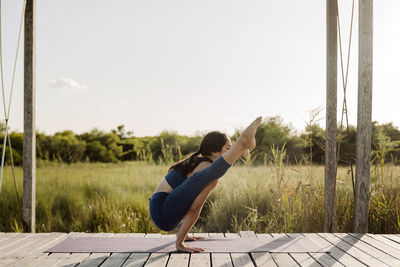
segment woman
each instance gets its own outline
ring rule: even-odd
[[[255,136],[256,130],[263,118],[257,117],[244,131],[232,147],[229,137],[224,134],[217,132],[211,132],[204,137],[198,151],[188,158],[181,161],[171,166],[168,173],[156,188],[150,200],[149,208],[151,217],[153,221],[161,230],[170,231],[175,228],[181,223],[176,242],[176,247],[178,251],[187,252],[198,252],[205,251],[201,248],[184,246],[184,240],[196,240],[201,238],[188,238],[187,234],[199,218],[203,206],[211,191],[217,184],[218,179],[223,176],[233,163],[241,157],[247,155],[250,149],[255,148]],[[202,157],[198,157],[201,153]]]

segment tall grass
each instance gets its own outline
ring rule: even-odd
[[[45,164],[37,168],[36,201],[36,228],[37,232],[60,231],[119,232],[152,232],[157,231],[148,214],[148,199],[162,176],[166,174],[166,167],[146,164],[142,162],[131,162],[122,164],[80,163],[71,165],[61,164]],[[22,227],[16,205],[16,196],[11,177],[10,169],[6,168],[2,191],[0,195],[0,231],[19,231]],[[18,188],[22,191],[22,169],[17,167]]]
[[[42,163],[37,167],[36,202],[36,232],[67,231],[102,232],[160,232],[151,221],[148,210],[148,200],[158,183],[167,172],[168,165],[142,162],[128,162],[115,164],[87,163],[68,164],[50,163]],[[232,167],[220,181],[211,194],[193,231],[214,232],[236,232],[242,230],[250,230],[258,232],[323,232],[324,196],[324,166],[313,166],[311,177],[309,166],[300,165],[284,166],[282,150],[272,155],[264,166],[252,166],[252,157],[245,159],[243,164]],[[400,233],[400,201],[399,197],[400,187],[400,167],[385,164],[372,167],[371,172],[371,193],[369,223],[369,233]],[[353,220],[353,196],[351,178],[349,170],[342,167],[338,169],[337,188],[337,232],[351,232]],[[10,169],[6,167],[0,199],[0,231],[21,231],[22,226],[17,207],[17,201]],[[20,196],[22,189],[22,169],[17,167],[16,172]]]

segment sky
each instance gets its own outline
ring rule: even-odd
[[[133,0],[102,1],[86,0],[37,0],[36,43],[36,128],[41,132],[52,134],[58,131],[69,130],[79,133],[96,128],[107,132],[122,124],[136,136],[156,135],[165,129],[188,135],[215,130],[232,134],[236,128],[244,127],[257,116],[269,117],[278,115],[299,132],[303,131],[313,109],[321,108],[319,124],[325,129],[326,79],[326,0],[255,0],[249,1],[227,0]],[[396,0],[374,1],[373,98],[372,119],[382,123],[392,122],[400,127],[400,117],[397,112],[400,95],[399,77],[400,45],[400,1]],[[2,35],[5,94],[8,106],[13,65],[16,53],[18,33],[23,4],[23,0],[2,0]],[[357,118],[358,50],[358,1],[356,1],[347,92],[347,98],[350,124],[356,125]],[[12,130],[23,131],[23,43],[20,43],[9,124]],[[351,8],[351,1],[338,0],[345,64],[347,59]],[[338,122],[341,114],[343,96],[342,82],[339,68],[338,73]],[[5,120],[1,107],[0,119]]]

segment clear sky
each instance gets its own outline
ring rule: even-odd
[[[225,0],[143,0],[139,1],[49,0],[37,0],[37,103],[36,125],[38,130],[49,134],[67,129],[82,133],[95,127],[109,131],[122,123],[137,136],[156,135],[163,130],[174,130],[181,134],[193,135],[197,131],[220,130],[231,134],[235,127],[243,127],[259,114],[265,117],[279,115],[299,131],[303,130],[311,109],[325,106],[326,78],[326,0],[255,0],[251,1]],[[400,91],[399,79],[400,43],[400,1],[396,0],[374,1],[374,34],[373,119],[382,123],[391,122],[400,127],[399,107]],[[23,0],[2,0],[2,33],[6,98],[10,93],[11,77]],[[357,105],[358,6],[356,1],[348,87],[349,122],[355,126]],[[23,46],[21,46],[10,117],[10,129],[23,131]],[[351,1],[339,0],[345,59],[347,54]],[[340,113],[343,94],[340,75],[338,107]],[[326,116],[324,110],[320,117]],[[5,119],[2,111],[0,118]],[[320,124],[325,127],[323,119]]]

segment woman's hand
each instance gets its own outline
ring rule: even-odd
[[[176,243],[176,247],[177,251],[182,252],[197,253],[205,251],[203,250],[205,249],[194,247],[188,247],[186,246],[182,243]]]
[[[191,236],[193,237],[186,236],[185,242],[186,241],[197,241],[203,239],[205,239],[205,237],[199,236]]]

